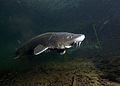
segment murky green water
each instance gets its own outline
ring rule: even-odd
[[[83,56],[87,56],[87,57],[105,54],[108,54],[119,55],[120,48],[119,43],[120,45],[120,7],[119,5],[120,1],[118,0],[112,1],[114,0],[26,0],[1,0],[0,3],[0,41],[0,71],[10,71],[17,70],[21,69],[25,67],[25,69],[38,64],[42,63],[46,63],[55,60],[53,61],[60,60],[64,60],[64,58],[68,58],[72,55],[75,59],[78,56],[82,57]],[[58,54],[45,55],[33,58],[29,57],[30,56],[20,59],[22,60],[15,60],[13,59],[17,48],[25,42],[31,38],[42,33],[47,32],[52,32],[55,31],[62,32],[66,32],[81,33],[86,35],[86,38],[82,44],[80,48],[74,49],[69,50],[67,54],[68,55],[62,56]]]

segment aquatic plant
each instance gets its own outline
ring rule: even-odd
[[[97,43],[100,48],[101,49],[102,49],[100,41],[96,30],[96,24],[93,24],[93,28],[96,38]]]

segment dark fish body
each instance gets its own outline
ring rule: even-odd
[[[29,41],[19,48],[18,49],[16,53],[17,57],[19,54],[19,56],[27,54],[33,55],[37,55],[47,50],[56,50],[64,52],[66,48],[69,48],[73,46],[73,44],[81,45],[79,44],[84,40],[85,36],[82,34],[76,34],[65,32],[47,32],[49,33],[45,33],[37,36],[29,40]]]
[[[20,52],[24,54],[28,54],[27,53],[32,55],[34,53],[32,52],[37,45],[41,44],[45,46],[46,46],[50,37],[53,33],[49,32],[50,33],[44,33],[46,34],[39,35],[29,40],[28,42],[24,44],[19,48],[18,49],[16,53],[18,55]]]

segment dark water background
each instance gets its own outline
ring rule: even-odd
[[[74,58],[78,56],[80,57],[85,56],[89,57],[91,56],[107,54],[114,55],[119,55],[120,47],[120,0],[0,0],[0,53],[0,71],[11,71],[29,67],[33,66],[39,63],[49,62],[55,60],[63,60],[64,58],[68,58],[72,55]],[[53,32],[51,31],[70,32],[77,33],[81,33],[86,35],[86,38],[79,49],[71,51],[72,51],[72,53],[61,56],[58,54],[54,54],[48,55],[50,54],[42,55],[38,60],[38,57],[34,59],[32,57],[32,60],[27,58],[27,57],[21,60],[14,60],[14,54],[16,50],[16,48],[20,46],[23,43],[35,36],[45,32]],[[21,44],[18,43],[21,42]],[[96,35],[97,32],[97,37]]]

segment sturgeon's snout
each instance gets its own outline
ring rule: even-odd
[[[82,42],[85,38],[85,35],[81,34],[75,34],[74,38],[74,42],[73,45],[76,44],[78,46],[80,46]]]
[[[81,42],[85,39],[85,35],[82,35],[78,36],[76,39],[75,37],[75,41],[80,41]]]

